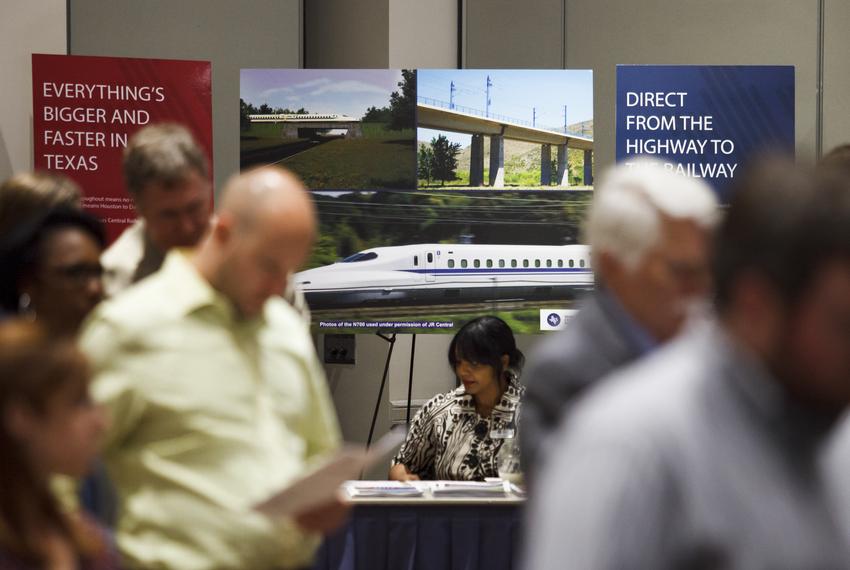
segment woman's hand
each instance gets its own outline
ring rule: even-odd
[[[417,481],[421,479],[415,474],[408,471],[405,465],[400,463],[392,466],[387,477],[391,480],[404,481]]]

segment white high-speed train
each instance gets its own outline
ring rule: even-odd
[[[593,278],[588,245],[549,246],[529,245],[429,244],[413,245],[372,248],[352,255],[337,263],[300,272],[295,276],[297,286],[302,289],[311,308],[318,310],[362,306],[458,303],[515,300],[570,299],[593,288]]]

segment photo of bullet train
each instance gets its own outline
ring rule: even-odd
[[[593,288],[593,276],[588,245],[549,246],[545,245],[423,244],[410,245],[371,248],[354,254],[336,263],[303,271],[295,275],[296,285],[303,291],[310,306],[314,310],[383,306],[401,306],[564,299],[571,300]]]

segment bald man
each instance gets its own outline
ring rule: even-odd
[[[298,568],[309,564],[319,537],[304,531],[328,531],[343,520],[344,508],[334,503],[293,521],[266,519],[251,507],[287,485],[314,460],[338,447],[339,430],[321,368],[308,333],[295,310],[278,296],[290,274],[305,260],[316,234],[314,204],[299,180],[287,171],[266,167],[237,176],[227,183],[217,216],[207,237],[193,253],[171,251],[160,271],[99,308],[80,341],[95,365],[94,395],[111,413],[113,424],[107,436],[105,460],[121,497],[118,545],[128,568],[230,569]]]

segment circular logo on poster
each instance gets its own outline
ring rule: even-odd
[[[547,322],[550,326],[555,327],[557,327],[561,322],[561,317],[556,313],[550,313],[547,317]]]

